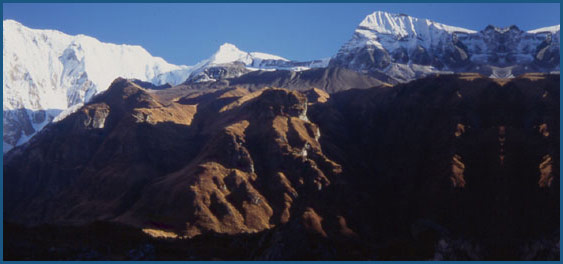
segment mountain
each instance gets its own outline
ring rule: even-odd
[[[529,74],[507,80],[493,79],[477,74],[455,74],[428,77],[404,84],[338,91],[330,94],[318,89],[298,91],[270,87],[252,92],[243,88],[205,89],[146,89],[133,80],[116,79],[109,88],[63,119],[49,125],[24,145],[4,154],[4,189],[5,251],[9,259],[68,259],[283,260],[534,260],[559,258],[559,75]]]
[[[336,55],[331,58],[301,62],[289,60],[279,56],[258,52],[246,52],[229,43],[222,44],[211,57],[192,66],[172,65],[160,58],[152,56],[140,46],[120,45],[105,43],[84,35],[71,36],[54,30],[38,30],[30,29],[13,20],[4,20],[3,74],[4,114],[3,148],[4,152],[27,141],[60,114],[72,106],[84,104],[95,94],[105,90],[116,77],[132,78],[151,83],[158,89],[177,85],[182,83],[196,89],[227,87],[232,83],[255,89],[271,86],[305,88],[305,84],[331,91],[377,86],[377,82],[393,84],[410,81],[431,74],[469,72],[474,72],[497,78],[508,78],[530,72],[559,72],[559,25],[524,32],[515,26],[504,28],[489,26],[480,32],[446,25],[429,20],[378,11],[367,16],[356,29],[352,39],[342,46]],[[356,82],[347,82],[354,74],[344,73],[343,68],[371,77],[358,77]],[[340,70],[321,70],[321,68],[336,68]],[[319,80],[319,73],[328,79]]]
[[[4,151],[3,160],[4,208],[4,258],[10,260],[559,260],[560,198],[560,126],[559,25],[524,32],[517,27],[500,28],[491,26],[475,31],[399,14],[376,12],[364,18],[351,39],[330,59],[299,62],[260,52],[245,52],[226,42],[212,56],[192,66],[172,65],[137,46],[109,44],[84,35],[70,36],[57,31],[29,29],[12,20],[4,20]]]
[[[53,30],[37,30],[28,28],[13,20],[3,20],[3,97],[4,151],[23,143],[40,130],[62,111],[74,105],[86,102],[95,94],[105,90],[116,77],[134,78],[159,84],[166,83],[177,84],[185,80],[180,73],[189,71],[190,67],[169,64],[161,58],[151,56],[146,50],[139,46],[119,45],[101,42],[91,37],[82,35],[72,36]]]
[[[319,126],[322,135],[320,141],[324,153],[340,165],[349,187],[349,205],[345,217],[351,229],[360,236],[372,234],[370,240],[379,245],[376,250],[379,259],[396,260],[432,259],[437,260],[490,260],[559,258],[559,171],[559,120],[559,75],[526,74],[509,80],[501,81],[476,74],[456,74],[427,77],[394,87],[362,90],[351,90],[332,94],[328,102],[309,109],[310,120]]]
[[[328,59],[309,62],[295,62],[273,55],[257,52],[248,53],[241,51],[233,45],[227,43],[221,46],[217,52],[208,59],[193,66],[175,65],[168,63],[161,58],[152,56],[140,46],[122,45],[101,42],[94,38],[83,35],[71,36],[55,30],[38,30],[28,28],[13,20],[3,20],[3,27],[3,125],[3,152],[26,142],[61,113],[70,107],[88,102],[94,95],[107,89],[112,81],[117,77],[132,78],[159,86],[164,85],[176,85],[186,81],[191,82],[204,82],[227,77],[237,77],[244,73],[259,70],[268,70],[285,69],[295,71],[327,66]]]
[[[290,208],[299,191],[316,193],[329,184],[328,176],[339,173],[339,166],[323,155],[318,142],[318,128],[307,119],[308,100],[306,96],[298,92],[281,89],[266,89],[251,93],[243,89],[228,89],[196,95],[188,94],[172,101],[163,100],[154,92],[149,91],[126,79],[117,79],[107,91],[96,96],[86,105],[64,119],[48,126],[22,148],[17,148],[5,155],[6,175],[16,176],[15,167],[18,162],[27,163],[28,151],[34,149],[50,161],[42,165],[32,158],[22,175],[37,169],[43,179],[33,183],[26,177],[6,177],[6,183],[15,188],[7,193],[8,203],[15,202],[5,211],[11,220],[27,224],[56,223],[85,224],[94,219],[113,219],[119,222],[142,226],[152,222],[168,226],[189,237],[213,230],[222,233],[256,232],[271,228],[274,223],[286,223],[291,215]],[[186,219],[194,219],[186,230]],[[288,169],[277,171],[280,166]],[[278,159],[268,161],[270,156]]]
[[[504,28],[489,26],[483,30],[477,31],[446,25],[426,19],[420,19],[401,14],[394,14],[378,11],[367,16],[356,29],[351,40],[344,44],[330,62],[331,66],[343,67],[368,74],[380,76],[388,75],[391,79],[382,81],[398,83],[409,81],[432,73],[475,72],[489,76],[505,78],[529,72],[544,72],[559,71],[559,25],[530,31],[523,31],[515,26]]]
[[[234,44],[226,43],[219,47],[218,51],[212,55],[209,59],[203,61],[194,66],[194,69],[186,81],[188,83],[211,82],[229,78],[238,77],[246,73],[258,70],[268,70],[272,71],[279,70],[300,71],[315,68],[321,68],[326,67],[328,63],[328,59],[305,62],[296,62],[274,55],[257,52],[246,52],[239,50]]]

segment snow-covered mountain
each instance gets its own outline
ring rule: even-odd
[[[13,20],[3,20],[3,116],[4,128],[3,135],[5,151],[26,141],[61,112],[69,107],[87,101],[95,94],[106,89],[113,80],[118,77],[133,78],[158,83],[169,83],[176,84],[184,81],[191,67],[173,65],[158,57],[154,57],[140,46],[122,45],[103,43],[94,38],[83,35],[71,36],[55,30],[37,30],[28,28]]]
[[[3,25],[3,75],[4,109],[63,109],[88,99],[95,93],[106,89],[113,80],[119,76],[139,79],[145,81],[178,83],[184,80],[165,74],[169,72],[181,70],[187,71],[191,67],[174,65],[168,63],[161,58],[152,56],[140,46],[122,45],[103,43],[94,38],[83,35],[72,36],[53,30],[38,30],[30,29],[13,20],[4,20]]]
[[[326,67],[328,59],[309,62],[294,62],[278,56],[257,52],[245,52],[228,43],[221,46],[218,51],[209,58],[193,66],[175,65],[168,63],[162,58],[153,56],[140,46],[122,45],[101,42],[94,38],[83,35],[71,36],[55,30],[41,30],[31,29],[13,20],[3,20],[3,148],[5,152],[14,147],[24,143],[64,111],[68,112],[89,100],[94,95],[107,89],[112,81],[118,77],[136,79],[158,85],[168,84],[176,85],[186,81],[195,82],[213,81],[225,77],[236,77],[249,71],[285,69],[297,71],[317,67]]]
[[[489,26],[481,31],[477,31],[446,25],[429,20],[416,18],[401,14],[394,14],[378,11],[367,16],[356,29],[351,40],[343,45],[335,57],[331,61],[329,65],[343,67],[378,76],[386,75],[398,82],[408,81],[430,73],[467,71],[502,77],[529,71],[559,71],[559,25],[525,32],[514,26],[503,28]]]
[[[307,70],[313,68],[323,68],[328,65],[329,59],[318,60],[302,62],[292,61],[282,57],[270,54],[258,52],[247,52],[239,50],[234,44],[226,43],[219,47],[218,51],[212,55],[209,59],[203,61],[195,65],[192,72],[187,81],[188,83],[211,82],[227,78],[237,77],[249,72],[259,70],[267,71],[274,70],[283,70],[298,71]]]

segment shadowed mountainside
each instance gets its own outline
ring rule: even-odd
[[[274,71],[254,71],[235,77],[221,79],[217,81],[207,82],[187,82],[179,87],[186,86],[192,89],[200,90],[213,89],[220,89],[236,87],[254,91],[268,87],[286,88],[286,89],[303,91],[308,90],[314,87],[330,93],[356,88],[368,88],[389,85],[379,79],[385,79],[384,76],[377,76],[382,78],[377,78],[363,74],[347,69],[334,67],[328,68],[318,68],[301,71],[278,70]]]
[[[261,89],[253,92],[240,88],[201,91],[170,88],[152,92],[131,81],[118,78],[106,92],[67,118],[48,126],[29,142],[4,156],[4,218],[9,224],[4,247],[14,259],[89,259],[78,255],[77,245],[97,252],[97,259],[136,259],[124,251],[116,255],[101,249],[98,242],[85,243],[73,235],[95,228],[94,222],[117,223],[132,227],[124,236],[138,232],[130,250],[149,243],[154,249],[144,259],[247,259],[287,260],[372,259],[398,260],[425,259],[474,260],[559,259],[559,75],[528,75],[509,80],[493,80],[477,75],[463,74],[431,77],[392,87],[385,86],[368,89],[355,89],[329,94],[319,89],[311,89],[300,92],[276,88]],[[217,251],[215,257],[200,251],[214,243],[236,243],[237,252]],[[56,244],[68,253],[57,255],[43,248],[48,244]],[[25,257],[26,246],[39,249],[36,257]],[[54,241],[77,241],[73,249]],[[186,248],[183,254],[166,254],[176,247]],[[119,230],[119,225],[101,224],[103,228]]]

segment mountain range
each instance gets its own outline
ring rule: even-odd
[[[404,84],[341,91],[330,94],[318,88],[298,91],[281,88],[265,88],[252,92],[245,88],[231,88],[200,90],[173,89],[145,89],[135,81],[119,78],[87,104],[65,118],[47,126],[28,142],[4,154],[4,220],[11,225],[5,228],[4,249],[9,259],[62,260],[218,260],[428,260],[553,260],[559,257],[559,75],[530,74],[507,80],[493,79],[477,74],[456,74],[428,77]]]
[[[107,89],[110,83],[117,77],[132,78],[158,85],[176,85],[186,81],[195,82],[206,82],[229,77],[235,77],[251,71],[276,69],[301,70],[313,67],[326,67],[326,61],[301,62],[292,62],[278,56],[256,52],[249,53],[241,51],[231,44],[226,43],[220,47],[218,51],[209,58],[193,66],[175,65],[169,64],[161,58],[154,57],[140,46],[120,45],[105,43],[84,35],[70,36],[54,30],[36,30],[30,29],[13,20],[4,20],[3,25],[4,44],[3,49],[4,59],[3,66],[4,152],[25,142],[62,112],[70,107],[88,102],[92,96]],[[228,72],[220,70],[219,65],[230,68]]]
[[[4,21],[4,60],[3,251],[5,260],[472,260],[558,260],[560,256],[560,130],[559,25],[525,32],[514,26],[500,28],[489,26],[479,32],[398,14],[375,12],[362,21],[351,37],[332,58],[301,62],[266,53],[242,51],[232,44],[223,44],[211,57],[192,66],[170,64],[137,46],[104,43],[83,35],[71,36],[52,30],[33,30],[9,19]]]
[[[548,72],[559,71],[559,25],[524,32],[515,26],[507,28],[488,27],[479,32],[462,28],[445,25],[426,19],[420,19],[401,14],[393,14],[379,11],[367,16],[356,29],[352,38],[331,58],[302,62],[292,61],[279,56],[258,52],[246,52],[229,43],[223,44],[211,57],[192,66],[173,65],[160,58],[152,56],[140,46],[107,44],[85,35],[72,36],[53,30],[33,30],[13,20],[3,20],[3,111],[4,117],[3,146],[4,152],[24,143],[65,110],[89,101],[94,94],[104,91],[116,77],[132,78],[151,83],[156,86],[172,86],[184,83],[194,85],[200,88],[210,86],[230,86],[229,80],[250,73],[275,79],[282,78],[289,89],[295,86],[290,80],[298,74],[303,77],[319,75],[314,73],[299,73],[310,69],[327,68],[342,68],[365,75],[352,86],[328,87],[327,80],[320,83],[331,91],[371,87],[377,81],[393,84],[409,81],[435,73],[476,72],[489,76],[505,78],[528,72]],[[331,79],[350,79],[353,73],[346,72],[345,77],[332,76]],[[258,73],[256,72],[285,71],[280,73]],[[344,70],[332,70],[333,74]]]

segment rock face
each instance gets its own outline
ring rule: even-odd
[[[396,260],[417,259],[480,260],[553,259],[559,257],[559,75],[530,74],[511,80],[495,80],[475,74],[430,77],[399,86],[355,89],[329,94],[317,88],[300,92],[270,87],[252,92],[242,88],[200,91],[180,89],[146,90],[133,81],[122,79],[115,80],[109,89],[63,119],[49,125],[27,143],[4,155],[4,220],[11,224],[4,242],[14,259],[39,259],[86,258],[68,247],[86,247],[79,250],[99,259],[114,259],[116,253],[101,253],[108,238],[98,233],[100,248],[92,249],[98,240],[84,244],[80,237],[100,223],[122,224],[128,228],[115,227],[124,238],[134,234],[135,245],[123,253],[126,259],[141,259],[146,255],[153,259],[213,259],[312,260],[348,259],[361,260]],[[23,244],[30,244],[42,253],[34,257],[25,254]],[[41,248],[43,244],[60,246],[65,254]],[[238,249],[208,251],[221,244]]]
[[[389,76],[390,80],[379,78],[387,82],[405,82],[425,76],[432,73],[449,72],[476,72],[489,76],[504,78],[528,72],[544,72],[559,71],[560,25],[525,32],[514,26],[503,28],[489,26],[480,32],[446,25],[426,19],[420,19],[401,14],[394,14],[378,11],[367,16],[356,29],[351,40],[343,46],[328,65],[343,67],[375,76]]]

